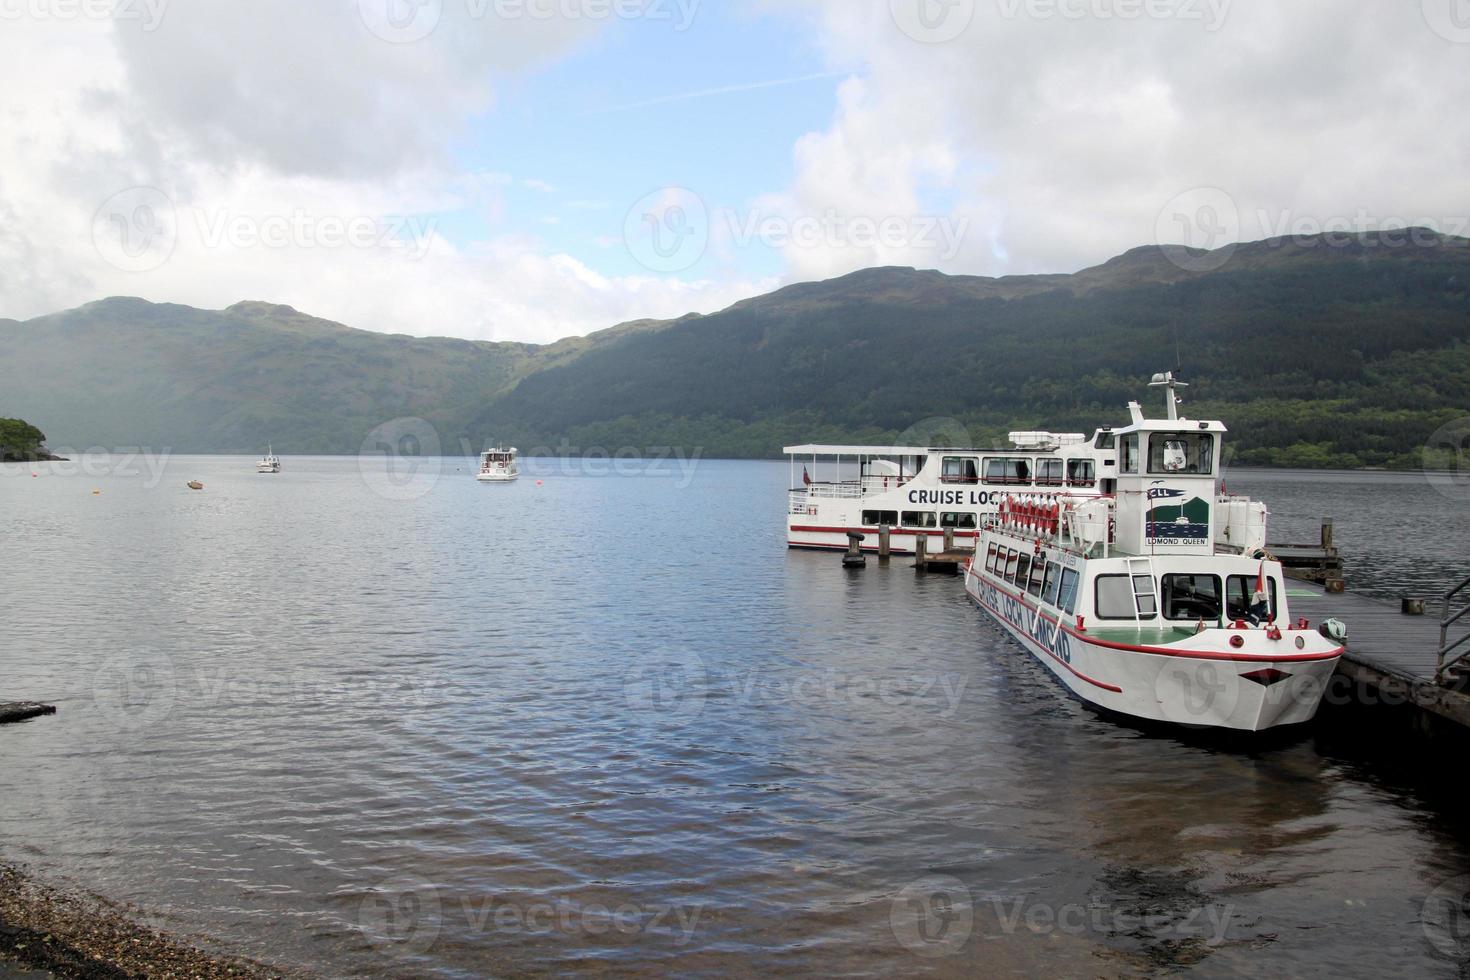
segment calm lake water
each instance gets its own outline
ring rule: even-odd
[[[282,475],[256,476],[249,458],[172,458],[160,476],[116,458],[91,470],[8,467],[0,478],[0,699],[50,700],[59,715],[0,730],[0,856],[140,908],[157,923],[226,949],[329,975],[469,977],[580,971],[698,975],[808,971],[831,975],[1141,975],[1191,967],[1203,975],[1460,975],[1467,961],[1457,921],[1440,922],[1434,895],[1458,902],[1470,884],[1470,831],[1456,798],[1328,725],[1245,749],[1135,731],[1089,713],[966,601],[957,578],[916,576],[904,560],[849,575],[832,555],[784,548],[785,464],[703,461],[692,470],[530,460],[518,485],[478,486],[461,459],[390,479],[377,460],[286,457]],[[1233,471],[1228,484],[1270,503],[1274,538],[1315,540],[1321,517],[1334,516],[1353,586],[1391,596],[1469,573],[1470,507],[1414,475]],[[1430,747],[1440,772],[1458,770],[1460,751]]]

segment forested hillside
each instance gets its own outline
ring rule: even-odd
[[[426,418],[438,429],[446,453],[511,439],[524,448],[574,453],[673,446],[714,456],[768,457],[798,441],[998,441],[1012,428],[1087,429],[1119,420],[1152,373],[1172,368],[1192,383],[1185,411],[1227,421],[1237,462],[1305,466],[1417,466],[1429,435],[1470,412],[1470,241],[1422,235],[1350,240],[1277,240],[1241,246],[1213,271],[1189,271],[1204,256],[1147,246],[1077,274],[990,279],[897,268],[872,269],[824,282],[794,285],[711,315],[635,323],[549,346],[393,336],[356,330],[266,303],[243,303],[220,312],[116,298],[29,322],[0,321],[0,348],[6,352],[0,414],[33,420],[61,447],[146,446],[205,452],[258,452],[269,440],[279,453],[356,452],[375,425],[404,415]]]

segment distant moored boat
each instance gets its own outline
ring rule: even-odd
[[[281,465],[279,460],[274,454],[269,443],[267,453],[262,459],[257,462],[257,473],[279,473],[281,470]]]
[[[517,461],[518,450],[513,447],[508,449],[493,449],[482,454],[480,468],[476,479],[482,482],[514,482],[519,476]]]

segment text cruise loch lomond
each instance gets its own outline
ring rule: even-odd
[[[878,550],[880,527],[888,526],[892,553],[911,554],[919,537],[941,538],[950,530],[963,548],[972,546],[986,515],[994,515],[1007,495],[1022,491],[1088,497],[1111,493],[1116,472],[1115,453],[1102,433],[1091,444],[1084,435],[1041,432],[1012,432],[1010,449],[978,449],[820,445],[786,446],[792,472],[788,504],[788,547],[847,550],[849,532],[862,533],[864,550]]]
[[[1002,500],[1000,513],[986,520],[964,578],[967,593],[1078,697],[1099,707],[1145,720],[1252,732],[1312,719],[1344,647],[1301,622],[1291,624],[1281,566],[1264,552],[1267,511],[1263,504],[1215,493],[1224,427],[1221,422],[1179,419],[1172,375],[1159,375],[1153,384],[1167,388],[1168,419],[1146,420],[1137,402],[1130,404],[1131,425],[1098,435],[1116,454],[1116,492],[1111,497],[1014,493]]]

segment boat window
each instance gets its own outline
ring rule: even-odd
[[[1030,485],[1032,468],[1030,459],[1022,458],[985,458],[985,482],[989,484],[1014,485]]]
[[[985,568],[987,572],[994,572],[997,547],[993,542],[988,547]]]
[[[864,526],[879,526],[886,525],[890,527],[898,526],[898,512],[894,511],[864,510],[862,514],[862,522]]]
[[[978,526],[978,519],[976,514],[972,513],[950,512],[943,512],[940,516],[940,528],[954,528],[960,530],[975,530]]]
[[[1056,562],[1048,562],[1045,571],[1045,580],[1043,588],[1043,600],[1048,604],[1053,606],[1057,604],[1061,568]]]
[[[1007,560],[1004,573],[1001,577],[1007,580],[1013,579],[1019,557],[1019,553],[1012,549],[1008,549]]]
[[[1068,568],[1062,570],[1060,586],[1057,603],[1058,607],[1070,614],[1075,611],[1076,596],[1078,587],[1079,575],[1077,570]]]
[[[1232,621],[1243,620],[1256,623],[1275,620],[1277,601],[1275,580],[1268,577],[1266,581],[1266,593],[1261,601],[1257,601],[1255,591],[1257,576],[1236,575],[1228,577],[1226,593],[1226,617]]]
[[[1116,438],[1112,432],[1103,432],[1098,434],[1095,440],[1094,447],[1098,449],[1111,449],[1115,448]]]
[[[1039,556],[1033,563],[1027,588],[1027,591],[1034,596],[1041,596],[1045,569],[1045,563]]]
[[[1067,484],[1074,487],[1089,487],[1095,484],[1095,462],[1090,459],[1073,459],[1067,461]]]
[[[902,512],[902,524],[906,527],[931,528],[937,527],[937,515],[932,512]]]
[[[1219,577],[1212,575],[1190,574],[1169,574],[1161,576],[1163,614],[1166,619],[1192,621],[1218,621],[1222,607]]]
[[[1014,573],[1010,578],[1011,583],[1021,588],[1025,589],[1031,561],[1031,555],[1022,553],[1019,557],[1019,563]]]
[[[1210,475],[1213,471],[1214,437],[1210,433],[1157,433],[1152,435],[1150,441],[1149,470],[1151,474],[1171,474]]]
[[[1037,461],[1036,472],[1036,483],[1040,486],[1063,486],[1063,459],[1045,459]]]
[[[1153,618],[1156,609],[1152,577],[1147,575],[1133,575],[1131,581],[1128,575],[1104,575],[1098,577],[1096,584],[1096,616],[1101,619],[1135,619],[1135,601],[1139,618]]]
[[[1139,472],[1139,436],[1136,432],[1123,437],[1121,449],[1121,463],[1120,468],[1123,473],[1135,474]]]
[[[948,456],[943,459],[941,480],[945,483],[978,484],[979,480],[977,459],[970,457],[952,457]]]

